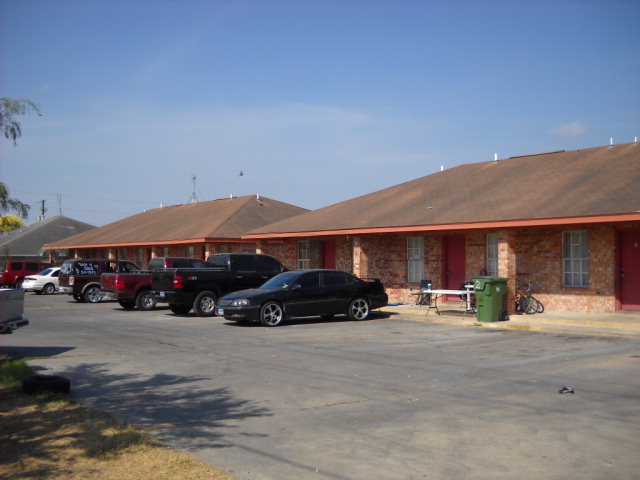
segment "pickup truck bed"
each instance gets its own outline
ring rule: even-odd
[[[145,271],[122,273],[103,273],[100,278],[100,286],[106,298],[113,299],[117,299],[120,305],[125,309],[130,310],[136,308],[143,310],[151,310],[155,308],[156,302],[155,298],[151,291],[151,272]]]
[[[18,328],[28,325],[28,319],[23,317],[24,305],[24,290],[20,289],[4,289],[3,287],[0,291],[0,334],[9,334]]]
[[[197,315],[205,317],[214,316],[217,302],[220,297],[231,292],[244,289],[257,287],[270,278],[288,269],[273,257],[266,255],[254,254],[230,253],[211,255],[207,260],[207,268],[178,268],[152,271],[152,289],[158,302],[167,302],[174,313],[182,315],[187,313],[193,308]]]
[[[177,267],[192,268],[196,266],[201,267],[206,265],[205,260],[186,257],[156,257],[149,262],[147,270],[113,273],[103,273],[100,278],[100,286],[106,297],[112,299],[117,299],[120,305],[127,310],[137,308],[141,310],[153,310],[156,305],[156,299],[151,290],[152,280],[151,271]]]

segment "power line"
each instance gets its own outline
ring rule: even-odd
[[[127,212],[122,212],[111,210],[106,211],[104,210],[99,210],[85,209],[70,207],[65,207],[65,211],[71,211],[91,213],[109,214],[113,214],[124,215],[130,216],[141,212],[133,212],[135,213]]]
[[[67,194],[63,195],[59,194],[37,192],[22,190],[12,190],[12,196],[14,192],[19,194],[42,195],[53,198],[60,202],[62,197],[67,198],[71,198],[83,200],[93,200],[100,201],[115,202],[147,205],[151,203],[159,204],[161,202],[142,201],[118,199],[114,198],[105,198],[85,196],[71,194]]]

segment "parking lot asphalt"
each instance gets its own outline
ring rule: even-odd
[[[107,412],[122,421],[150,427],[167,445],[185,450],[208,463],[230,469],[239,479],[513,479],[568,478],[593,479],[635,479],[640,468],[640,374],[640,339],[633,335],[599,335],[593,332],[525,330],[494,325],[488,328],[471,319],[418,320],[407,312],[386,309],[364,322],[312,319],[294,320],[275,328],[239,325],[219,318],[177,317],[165,308],[150,312],[124,311],[116,303],[78,304],[68,297],[27,295],[26,310],[30,325],[0,339],[0,352],[29,358],[29,363],[41,372],[63,375],[71,379],[72,396],[78,401]],[[574,393],[558,393],[569,386]]]

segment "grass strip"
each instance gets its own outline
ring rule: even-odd
[[[48,394],[33,396],[23,394],[20,390],[22,379],[35,373],[23,360],[15,360],[4,357],[0,359],[0,477],[27,480],[45,480],[49,479],[74,480],[84,479],[109,480],[116,478],[123,480],[155,479],[164,480],[234,480],[229,474],[197,460],[185,453],[164,447],[155,438],[142,428],[117,422],[105,413],[90,409],[72,401],[68,395]]]

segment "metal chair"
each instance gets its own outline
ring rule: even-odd
[[[430,291],[432,288],[432,280],[421,280],[419,289],[417,289],[411,292],[416,297],[415,304],[418,305],[431,305],[431,295]]]

